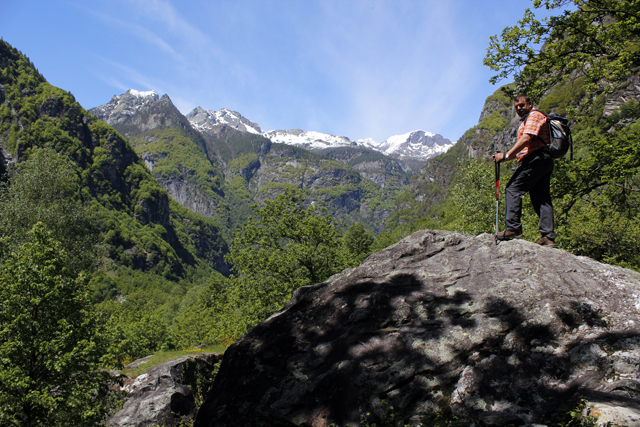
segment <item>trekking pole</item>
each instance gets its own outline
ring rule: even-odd
[[[499,199],[500,177],[500,166],[499,162],[494,162],[495,172],[496,197],[496,221],[495,225],[496,243],[497,241],[497,237],[499,230]]]

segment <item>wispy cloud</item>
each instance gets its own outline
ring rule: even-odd
[[[196,98],[202,97],[203,93],[210,93],[212,97],[233,98],[224,94],[221,81],[236,88],[258,84],[254,70],[236,59],[238,52],[225,47],[221,38],[215,38],[212,28],[201,29],[194,21],[193,10],[187,18],[182,12],[185,8],[177,9],[170,0],[137,0],[123,2],[127,9],[140,21],[162,33],[171,44],[170,48],[181,53],[181,58],[170,65],[175,82],[175,86],[183,88],[182,99],[184,104],[197,104]],[[211,15],[212,11],[206,8],[207,3],[200,3],[194,7],[201,10],[204,16]],[[224,19],[208,23],[214,28],[223,25]],[[190,96],[194,99],[190,102],[186,101]]]
[[[257,121],[265,128],[301,128],[345,135],[353,139],[371,137],[380,140],[415,129],[424,129],[454,139],[475,123],[480,106],[476,101],[470,118],[469,94],[477,90],[481,77],[478,71],[486,44],[477,34],[488,21],[473,13],[486,13],[487,6],[461,0],[443,2],[439,0],[353,0],[347,1],[246,0],[207,2],[179,2],[172,0],[123,0],[103,3],[94,14],[118,36],[130,36],[130,42],[122,51],[100,52],[110,69],[101,71],[101,79],[116,87],[129,84],[168,93],[181,111],[186,112],[198,105],[208,108],[232,108]]]
[[[183,60],[183,58],[174,50],[172,46],[156,33],[148,29],[143,26],[130,21],[128,21],[112,15],[108,15],[92,8],[81,5],[76,6],[83,8],[85,13],[93,15],[111,27],[117,27],[113,30],[118,31],[123,30],[130,33],[139,39],[155,47],[161,51],[170,55],[176,60]]]
[[[125,91],[132,88],[139,90],[155,90],[161,94],[166,92],[162,89],[167,85],[163,81],[147,74],[139,71],[127,65],[119,63],[110,59],[95,55],[98,59],[108,66],[110,73],[101,75],[101,79],[106,83],[120,90]],[[117,75],[113,72],[117,70]]]
[[[212,41],[209,36],[190,23],[169,1],[163,0],[136,0],[123,3],[142,20],[148,25],[158,26],[161,31],[166,34],[170,34],[177,40],[179,40],[182,48],[187,47],[189,51],[194,52],[201,50],[219,57],[223,56],[222,52]]]
[[[341,116],[333,119],[345,122],[340,125],[356,137],[373,137],[381,141],[392,135],[420,128],[432,131],[434,127],[452,119],[456,113],[456,95],[461,98],[468,75],[472,69],[468,63],[469,51],[457,40],[454,14],[446,4],[433,1],[394,3],[380,1],[324,3],[322,9],[320,45],[313,49],[312,61],[316,70],[333,83],[332,94],[340,98],[343,104],[342,110],[348,117],[348,123]]]

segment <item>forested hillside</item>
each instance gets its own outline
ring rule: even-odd
[[[109,356],[112,362],[125,361],[172,345],[170,327],[184,297],[196,286],[203,286],[212,277],[229,274],[229,267],[223,258],[229,249],[214,219],[195,214],[174,201],[156,181],[132,147],[116,130],[91,115],[78,104],[70,93],[50,85],[25,56],[2,40],[0,44],[0,151],[2,158],[0,193],[0,269],[9,273],[2,280],[3,301],[12,301],[19,289],[14,287],[20,254],[41,250],[51,252],[52,273],[61,280],[78,280],[72,294],[58,294],[62,299],[51,302],[52,306],[68,304],[63,298],[80,298],[82,310],[101,313],[95,326],[106,341],[99,345],[102,354],[92,354],[100,359]],[[38,310],[41,299],[35,297],[24,306],[37,323],[63,322],[58,325],[65,330],[64,320],[45,310]],[[2,359],[18,347],[6,347],[8,337],[2,334]],[[21,318],[4,317],[9,312],[4,311],[0,315],[4,327]],[[43,351],[35,344],[30,349],[17,352]],[[40,290],[46,293],[47,280],[44,276]],[[22,307],[17,303],[13,306],[3,306],[2,311]],[[29,354],[20,354],[16,356],[28,360]],[[40,279],[34,278],[33,287]]]
[[[189,268],[197,266],[200,260],[206,260],[210,266],[225,271],[222,257],[227,249],[216,224],[211,220],[196,216],[174,203],[148,172],[142,160],[118,132],[86,112],[69,93],[49,85],[26,58],[3,41],[0,47],[0,83],[2,87],[0,102],[0,147],[9,164],[26,164],[35,153],[52,152],[63,155],[77,177],[72,197],[89,211],[97,227],[104,235],[104,245],[111,262],[143,271],[151,271],[172,279],[184,277]],[[13,217],[19,224],[6,224],[3,228],[4,235],[15,234],[17,225],[29,229],[33,224],[26,223],[24,212],[3,216],[3,223]],[[57,192],[55,186],[48,189],[53,193]],[[39,200],[31,200],[36,207]],[[7,180],[6,171],[2,179]]]

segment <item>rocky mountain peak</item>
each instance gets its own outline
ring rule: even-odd
[[[412,158],[426,160],[448,151],[455,143],[445,138],[441,135],[421,130],[417,130],[405,134],[392,136],[385,141],[377,145],[378,149],[393,157],[400,158]]]
[[[91,113],[108,124],[115,127],[121,133],[128,138],[137,133],[159,128],[178,126],[184,129],[190,129],[189,123],[175,106],[167,94],[158,97],[155,91],[142,92],[131,89],[122,95],[114,96],[108,104],[91,109]]]
[[[159,100],[159,96],[154,90],[148,91],[139,91],[132,89],[121,95],[115,95],[107,104],[91,109],[91,113],[102,120],[108,123],[117,123],[123,121],[139,112],[145,105]]]
[[[211,130],[216,126],[223,125],[227,125],[241,131],[256,134],[263,134],[259,125],[243,116],[239,113],[229,109],[225,108],[215,111],[204,109],[199,106],[185,116],[194,128],[201,131]]]
[[[522,241],[497,242],[487,233],[475,237],[453,232],[422,230],[367,258],[359,267],[343,271],[322,283],[297,289],[288,305],[250,331],[226,351],[214,385],[196,417],[195,426],[249,426],[261,415],[286,423],[319,426],[360,425],[361,415],[369,413],[368,424],[381,422],[390,406],[413,425],[421,425],[423,416],[443,410],[443,404],[459,415],[482,425],[548,424],[559,413],[566,414],[566,404],[585,397],[594,408],[604,408],[615,417],[598,419],[626,426],[631,418],[639,419],[640,365],[640,273]]]

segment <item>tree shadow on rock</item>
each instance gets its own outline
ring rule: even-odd
[[[518,425],[535,422],[553,422],[564,404],[592,391],[604,396],[621,390],[603,388],[599,382],[614,369],[612,361],[607,361],[607,349],[628,347],[630,352],[637,350],[640,337],[636,334],[603,333],[589,340],[569,332],[583,325],[602,325],[601,314],[578,301],[555,311],[557,318],[534,319],[512,303],[500,298],[477,300],[468,292],[424,283],[425,279],[413,274],[397,274],[385,280],[366,278],[355,281],[346,274],[330,284],[324,283],[299,289],[285,309],[254,328],[227,350],[210,395],[198,414],[195,426],[231,426],[268,425],[268,419],[286,425],[329,426],[359,425],[362,414],[368,414],[367,422],[380,424],[388,416],[389,406],[415,423],[424,417],[446,409],[480,425]],[[631,389],[627,401],[640,393],[640,387],[634,382],[619,386]]]
[[[285,309],[254,328],[228,349],[211,394],[197,418],[197,425],[212,425],[203,420],[217,420],[218,425],[250,425],[255,415],[260,413],[274,419],[287,419],[321,426],[324,421],[341,425],[357,422],[364,411],[375,410],[386,396],[409,391],[403,401],[414,402],[425,399],[421,392],[407,387],[426,372],[438,373],[441,364],[437,359],[438,348],[428,348],[428,342],[438,340],[447,324],[467,328],[475,326],[474,320],[465,316],[465,306],[471,299],[462,291],[452,295],[432,293],[413,274],[398,274],[386,281],[366,280],[346,286],[328,286],[324,283],[299,289]],[[424,337],[418,346],[414,340],[417,336]],[[247,410],[248,401],[254,408],[253,412]],[[227,396],[234,396],[234,404],[227,400]]]
[[[572,301],[568,305],[555,311],[558,318],[553,321],[528,317],[519,309],[502,299],[492,298],[485,303],[484,312],[488,319],[498,319],[505,327],[501,333],[485,341],[475,349],[480,355],[466,353],[467,358],[464,362],[471,373],[465,378],[465,371],[461,376],[452,395],[452,402],[456,408],[478,424],[503,425],[517,425],[529,423],[540,423],[558,425],[567,412],[575,408],[583,397],[600,401],[614,401],[623,406],[638,407],[638,402],[633,399],[640,394],[640,381],[623,382],[618,389],[615,385],[607,387],[604,380],[615,371],[615,364],[621,365],[619,361],[611,359],[614,349],[625,348],[636,352],[634,362],[640,359],[639,347],[640,337],[637,333],[613,332],[601,332],[586,340],[583,335],[569,333],[584,325],[591,327],[602,327],[606,325],[602,314],[584,302]],[[624,397],[619,391],[627,388]]]

